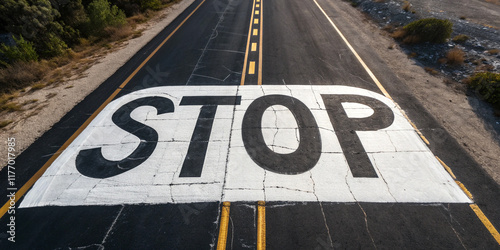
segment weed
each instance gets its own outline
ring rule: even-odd
[[[49,68],[45,62],[22,62],[20,61],[0,70],[0,93],[11,93],[13,90],[22,88],[30,85],[37,81],[41,80],[46,74],[49,70]]]
[[[463,64],[465,55],[465,52],[458,48],[454,48],[450,50],[449,50],[446,55],[447,62],[449,65],[453,65],[455,66]]]
[[[500,53],[500,50],[498,49],[491,49],[487,51],[488,53],[492,55],[496,55],[496,54]]]
[[[2,120],[4,121],[0,121],[0,128],[3,128],[7,126],[13,122],[12,120]]]
[[[22,106],[14,102],[10,102],[5,104],[4,104],[0,106],[0,110],[10,112],[18,111],[22,110]]]
[[[469,38],[469,36],[461,34],[456,36],[451,40],[455,43],[460,44],[461,44],[466,42]]]
[[[56,96],[58,94],[56,93],[50,93],[45,96],[47,97],[45,98],[50,99]]]
[[[425,67],[424,70],[428,73],[432,75],[437,75],[439,72],[433,68],[429,67]]]
[[[404,1],[403,4],[402,8],[405,12],[409,12],[411,8],[411,3],[408,1]]]
[[[47,86],[48,85],[41,83],[37,83],[39,84],[36,84],[31,87],[31,91],[38,90],[43,88]]]
[[[449,61],[445,58],[440,58],[437,60],[437,63],[442,64],[448,63],[446,62]]]
[[[31,104],[38,102],[38,99],[30,99],[32,100],[28,100],[22,103],[23,106]]]

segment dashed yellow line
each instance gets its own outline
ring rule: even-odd
[[[259,23],[259,19],[257,18],[254,19],[254,24],[258,24]]]
[[[265,250],[266,248],[266,231],[265,210],[265,202],[263,201],[259,201],[258,204],[258,210],[257,231],[257,250]]]
[[[252,43],[251,50],[253,52],[255,52],[257,49],[257,43]]]
[[[258,85],[262,85],[262,65],[263,65],[262,61],[262,57],[263,49],[262,50],[263,42],[263,7],[260,7],[261,5],[259,5],[261,12],[260,19],[260,34],[261,34],[259,38],[259,61],[258,68],[259,66],[258,75]],[[261,0],[257,1],[259,2]],[[262,5],[263,6],[263,2]]]
[[[34,184],[44,173],[50,166],[59,156],[81,133],[100,112],[107,106],[130,81],[139,71],[158,51],[180,28],[201,6],[207,0],[203,0],[164,40],[157,47],[128,77],[99,107],[75,132],[52,156],[15,194],[15,202],[17,202]],[[0,218],[2,218],[8,210],[10,205],[10,201],[7,201],[0,209]]]
[[[251,39],[252,25],[249,25],[249,29],[248,33],[246,51],[244,61],[244,63],[242,73],[240,84],[240,85],[244,85],[246,76],[247,68],[247,63],[249,52],[250,43]],[[250,21],[254,19],[255,7],[255,1],[252,5],[252,13]],[[258,0],[253,0],[256,1]]]
[[[219,233],[217,246],[217,250],[225,250],[226,248],[227,239],[228,231],[228,227],[230,208],[230,202],[223,202],[223,205],[221,215],[221,219],[219,229]]]
[[[251,74],[255,74],[255,61],[250,61],[249,66],[249,72],[247,73]]]
[[[258,34],[258,29],[253,29],[253,36],[257,36]]]

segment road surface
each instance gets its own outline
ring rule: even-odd
[[[0,249],[265,249],[372,249],[407,248],[424,249],[499,248],[500,206],[500,189],[428,113],[356,32],[356,23],[345,22],[343,8],[350,7],[346,2],[327,0],[196,0],[189,8],[95,91],[87,97],[0,173],[3,206],[1,224],[6,225],[0,235]]]

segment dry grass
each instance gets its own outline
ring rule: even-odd
[[[407,33],[404,29],[400,28],[397,28],[392,32],[391,37],[395,39],[401,39],[405,37]]]
[[[500,50],[498,49],[491,49],[487,51],[488,53],[492,55],[496,55],[496,54],[500,53]]]
[[[454,48],[450,50],[449,50],[446,55],[447,63],[450,65],[456,66],[461,65],[464,63],[465,57],[465,52],[458,48]]]
[[[30,85],[42,79],[46,75],[50,68],[46,63],[42,62],[18,62],[6,68],[0,69],[0,93],[10,93],[17,89],[20,89]]]
[[[433,68],[429,67],[425,67],[424,70],[428,73],[432,75],[437,75],[439,72]]]
[[[18,111],[22,110],[22,106],[14,102],[9,102],[0,106],[0,110],[3,111],[11,112]]]
[[[105,27],[105,32],[107,40],[110,41],[119,41],[126,38],[132,34],[133,32],[133,30],[131,26],[129,25],[122,25],[124,26],[116,27],[111,26],[106,28]]]
[[[12,123],[14,121],[10,120],[3,120],[1,121],[0,122],[0,129],[5,127]]]
[[[46,87],[48,85],[41,83],[37,83],[39,84],[36,84],[31,87],[31,91],[33,91],[41,89]]]
[[[411,9],[411,3],[408,1],[404,1],[403,6],[402,4],[402,9],[407,12],[409,12]]]
[[[466,42],[469,38],[469,36],[461,34],[456,36],[451,40],[455,43],[461,44]]]

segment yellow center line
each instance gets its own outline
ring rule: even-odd
[[[257,43],[252,43],[251,50],[253,52],[257,50]]]
[[[249,74],[255,74],[255,61],[250,61],[249,68]]]
[[[253,29],[253,36],[257,36],[258,34],[258,29]]]
[[[255,14],[258,15],[260,14],[260,11],[259,10],[255,10]]]
[[[262,85],[262,54],[263,48],[262,50],[263,42],[263,7],[261,9],[260,22],[260,28],[259,47],[259,54],[258,73],[258,85]],[[263,2],[262,5],[263,6]]]
[[[57,158],[80,134],[101,111],[116,97],[123,87],[129,83],[129,82],[138,72],[151,58],[172,36],[201,6],[206,0],[203,0],[175,29],[171,32],[169,36],[162,41],[162,42],[133,72],[105,101],[78,129],[54,154],[20,189],[16,192],[14,201],[17,202],[34,184],[43,174]],[[9,209],[10,203],[9,199],[0,209],[0,218],[2,218]]]
[[[240,85],[244,85],[245,81],[247,65],[248,56],[250,44],[252,28],[252,25],[249,25],[249,28],[247,42],[246,51],[245,55],[244,62],[241,79],[240,84]],[[258,0],[254,0],[254,2],[252,6],[252,13],[250,21],[254,19],[255,1],[257,1]]]
[[[228,226],[230,210],[230,202],[223,202],[223,206],[222,208],[220,225],[219,230],[219,234],[217,246],[217,250],[224,250],[226,249],[226,245],[228,232]]]
[[[258,211],[257,232],[257,250],[265,250],[266,248],[266,229],[265,208],[265,202],[263,201],[259,201],[258,204]]]

